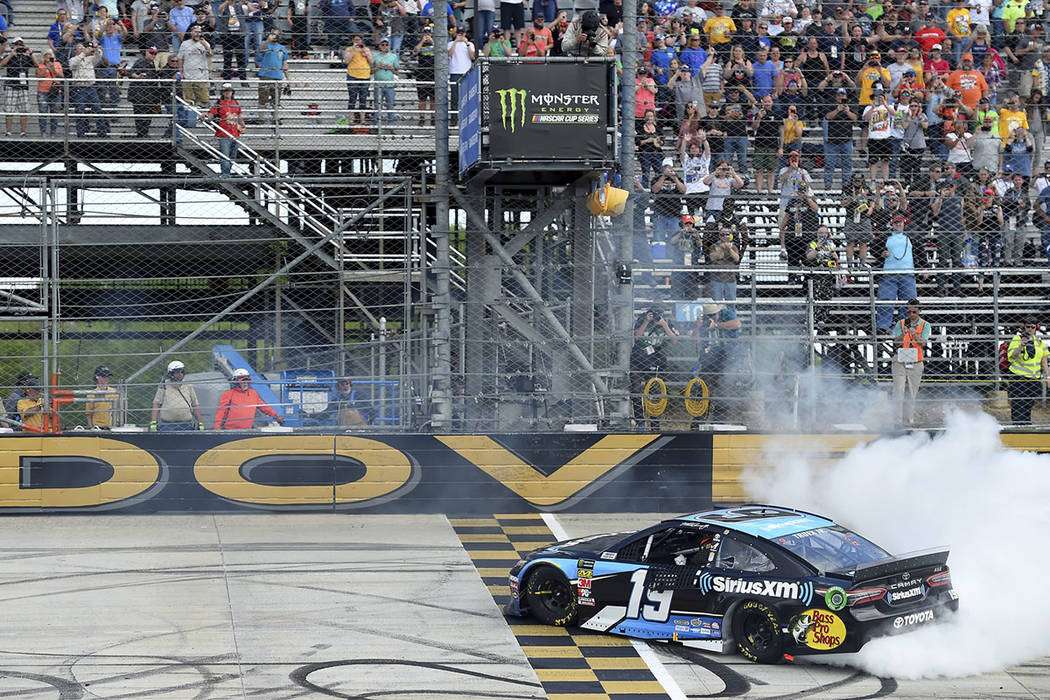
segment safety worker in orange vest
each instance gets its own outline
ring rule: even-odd
[[[251,377],[247,369],[239,368],[233,371],[232,379],[234,386],[221,396],[215,418],[214,425],[214,430],[243,430],[252,428],[257,411],[261,412],[283,425],[284,421],[273,408],[266,404],[257,392],[250,387]]]
[[[1009,360],[1009,373],[1007,387],[1011,409],[1011,422],[1016,425],[1030,424],[1032,410],[1036,398],[1041,395],[1041,382],[1045,382],[1050,388],[1050,371],[1048,371],[1048,357],[1050,353],[1042,339],[1036,335],[1038,329],[1036,319],[1028,316],[1023,322],[1020,332],[1013,336],[1007,349],[1007,356]]]
[[[920,317],[920,306],[917,299],[910,299],[906,305],[905,316],[894,325],[892,332],[896,349],[892,364],[892,371],[896,419],[909,426],[914,420],[914,406],[924,369],[925,349],[928,344],[931,332],[929,323]],[[905,390],[909,395],[905,402]]]

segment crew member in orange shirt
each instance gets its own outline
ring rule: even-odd
[[[250,387],[251,377],[247,369],[238,369],[233,372],[234,387],[224,392],[220,400],[214,423],[214,430],[228,430],[249,429],[253,427],[256,411],[260,411],[283,425],[283,419],[277,414],[275,410],[265,403],[256,391]]]
[[[968,53],[962,56],[962,67],[952,72],[945,81],[947,86],[961,93],[961,102],[972,109],[976,109],[977,102],[982,96],[987,96],[989,88],[981,72],[974,70],[974,59],[972,54]]]

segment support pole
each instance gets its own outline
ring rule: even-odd
[[[434,354],[431,391],[431,427],[435,430],[447,430],[451,424],[452,409],[451,398],[450,331],[451,301],[449,284],[450,262],[449,198],[450,194],[449,151],[449,111],[459,105],[449,105],[449,73],[447,0],[438,0],[434,3],[435,79],[435,170],[436,218],[433,232],[436,248],[433,269],[434,285],[435,331],[432,339]]]
[[[641,204],[635,201],[641,194],[635,187],[636,170],[635,163],[635,93],[634,88],[638,63],[637,4],[627,1],[623,5],[623,72],[617,87],[621,94],[620,160],[623,188],[630,192],[624,213],[617,219],[616,238],[617,258],[628,263],[633,260],[634,236],[645,236],[645,231],[634,231],[635,207]],[[621,377],[619,381],[610,382],[620,390],[615,392],[610,411],[613,421],[621,427],[629,427],[632,411],[629,377],[634,305],[633,283],[621,284],[617,279],[615,289],[610,296],[612,300],[614,335],[616,339],[615,369]]]

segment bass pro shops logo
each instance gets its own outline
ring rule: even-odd
[[[515,133],[518,123],[524,128],[526,113],[526,104],[527,90],[510,88],[496,91],[500,101],[502,126],[506,131],[509,127],[510,133]]]

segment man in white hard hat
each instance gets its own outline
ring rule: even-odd
[[[250,387],[251,376],[248,370],[243,368],[239,368],[233,371],[232,380],[233,387],[222,394],[215,417],[214,430],[240,430],[253,428],[256,411],[270,416],[283,426],[283,420],[274,409],[265,403],[256,390]]]
[[[198,400],[192,385],[184,384],[185,366],[181,361],[175,360],[168,364],[166,380],[158,389],[153,401],[150,428],[151,432],[203,430],[203,424]]]

